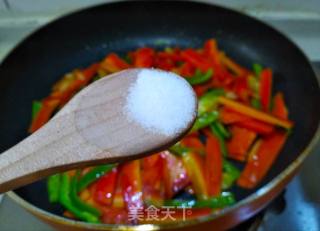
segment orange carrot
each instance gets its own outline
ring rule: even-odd
[[[239,186],[246,188],[253,188],[261,181],[268,171],[279,154],[287,138],[287,133],[283,132],[276,131],[269,136],[262,139],[260,145],[256,149],[256,153],[253,152],[250,156],[251,156],[248,161],[240,177],[237,182]]]
[[[194,152],[189,152],[182,156],[182,160],[187,171],[187,173],[191,181],[193,187],[198,198],[201,199],[208,199],[208,192],[204,168],[204,164],[203,160],[200,155]]]
[[[243,67],[238,64],[232,60],[232,59],[228,57],[223,53],[221,51],[220,55],[220,59],[222,64],[224,64],[227,68],[233,72],[238,76],[244,76],[248,74],[249,73],[251,73]]]
[[[222,173],[222,156],[219,142],[216,137],[211,134],[207,137],[206,146],[206,151],[205,166],[206,178],[206,182],[208,186],[208,192],[209,196],[216,196],[220,195],[221,191]]]
[[[230,130],[232,137],[227,143],[228,156],[239,161],[245,161],[247,156],[248,150],[255,139],[257,135],[256,134],[256,133],[245,128],[243,128],[236,126],[232,126]]]
[[[234,101],[222,96],[221,95],[218,99],[218,103],[219,102],[223,105],[235,111],[248,116],[254,119],[265,122],[269,124],[271,124],[283,127],[287,129],[290,129],[293,125],[292,121],[280,119],[264,112],[255,109],[238,102]]]

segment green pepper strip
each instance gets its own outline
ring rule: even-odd
[[[263,69],[262,65],[256,63],[254,64],[253,65],[253,70],[256,76],[259,78],[261,73]]]
[[[53,203],[59,202],[60,188],[61,180],[61,176],[60,174],[56,174],[48,177],[47,182],[47,188],[49,200],[52,204]]]
[[[256,109],[260,110],[261,109],[261,105],[260,100],[256,98],[252,98],[251,101],[251,106],[255,108]]]
[[[235,199],[233,194],[230,192],[221,192],[223,193],[219,196],[210,198],[206,200],[178,200],[180,199],[169,200],[165,201],[165,205],[168,206],[180,207],[199,208],[213,208],[211,209],[223,208],[227,206],[229,206],[235,203]]]
[[[186,79],[191,85],[195,85],[204,83],[208,81],[212,77],[213,71],[212,69],[207,69],[209,70],[205,73],[202,73],[198,71],[198,68],[194,76],[189,78],[186,78]]]
[[[61,177],[61,182],[60,195],[59,200],[61,204],[77,218],[84,221],[94,223],[98,223],[100,222],[98,217],[86,211],[84,211],[80,208],[77,208],[72,202],[70,197],[71,191],[71,185],[70,178],[67,173],[63,173]]]
[[[223,155],[225,158],[228,154],[225,142],[225,138],[222,134],[218,129],[216,124],[214,123],[213,122],[210,126],[210,128],[212,132],[217,138],[219,142],[221,150],[222,155]]]
[[[70,198],[72,203],[78,208],[84,211],[86,211],[98,217],[102,216],[101,215],[101,212],[97,209],[91,206],[83,201],[78,197],[77,190],[77,185],[78,173],[76,176],[72,177],[71,181]]]
[[[95,167],[79,179],[78,186],[78,192],[81,191],[94,182],[102,176],[113,169],[116,165],[117,164],[109,164],[105,165],[102,165]]]
[[[40,110],[42,106],[42,102],[40,101],[33,101],[32,104],[32,119],[34,119]]]
[[[213,112],[208,112],[201,115],[197,117],[197,118],[191,130],[191,132],[193,132],[208,126],[212,123],[217,120],[219,115],[218,111],[211,111]]]
[[[212,112],[210,111],[215,110],[217,105],[218,105],[218,100],[217,102],[218,97],[224,95],[225,93],[226,92],[222,89],[215,89],[209,91],[200,97],[198,104],[198,115],[200,116],[205,113],[208,112]]]
[[[223,124],[218,121],[216,121],[211,125],[215,127],[215,128],[219,133],[219,135],[220,133],[222,137],[227,139],[231,137],[231,134],[230,133]]]
[[[190,152],[190,148],[189,148],[182,146],[180,142],[177,143],[169,148],[169,151],[176,155],[181,156],[182,156],[187,153]]]
[[[223,174],[222,189],[225,190],[230,188],[233,184],[239,177],[240,176],[240,172],[238,168],[236,168],[233,164],[226,160],[224,160],[223,165]]]

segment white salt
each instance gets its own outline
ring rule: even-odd
[[[192,89],[188,82],[184,79],[176,74],[154,69],[141,69],[136,80],[129,89],[125,109],[128,119],[136,122],[149,131],[162,134],[168,136],[174,135],[182,131],[194,117],[196,112],[196,98]]]

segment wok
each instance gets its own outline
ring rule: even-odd
[[[315,106],[320,100],[319,86],[311,66],[304,54],[288,39],[276,30],[257,20],[237,12],[216,6],[190,2],[172,1],[129,1],[102,5],[76,12],[61,18],[36,31],[17,46],[5,59],[0,67],[0,104],[2,109],[0,115],[0,151],[7,149],[27,136],[27,129],[31,119],[31,102],[35,99],[41,99],[48,94],[52,85],[65,73],[77,67],[84,67],[103,58],[109,51],[121,53],[144,46],[162,48],[167,46],[200,47],[205,40],[212,37],[216,38],[221,49],[244,66],[250,68],[252,63],[257,62],[272,68],[275,76],[275,90],[281,90],[285,94],[290,112],[290,117],[295,123],[295,127],[284,149],[268,174],[258,188],[253,190],[242,190],[236,187],[233,190],[239,202],[235,205],[210,216],[169,225],[159,226],[155,225],[139,226],[135,228],[145,230],[163,228],[177,229],[182,228],[190,230],[213,227],[217,229],[229,228],[251,217],[265,206],[278,194],[294,175],[319,136],[318,127],[320,116],[320,107]],[[74,221],[61,217],[62,207],[48,203],[45,181],[41,181],[26,186],[9,193],[9,196],[29,211],[58,228],[67,230],[74,229],[126,229],[131,227],[126,226],[96,225]]]

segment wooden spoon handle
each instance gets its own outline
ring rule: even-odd
[[[91,155],[101,152],[98,148],[86,142],[82,136],[77,132],[73,122],[74,115],[72,113],[63,113],[59,116],[54,117],[51,122],[40,129],[34,134],[0,155],[0,193],[32,182],[54,173],[60,170],[65,170],[70,169],[75,165],[70,163],[74,162],[74,155],[78,154],[78,162],[86,161],[91,158],[94,159]],[[68,153],[72,150],[73,155],[69,157]]]

